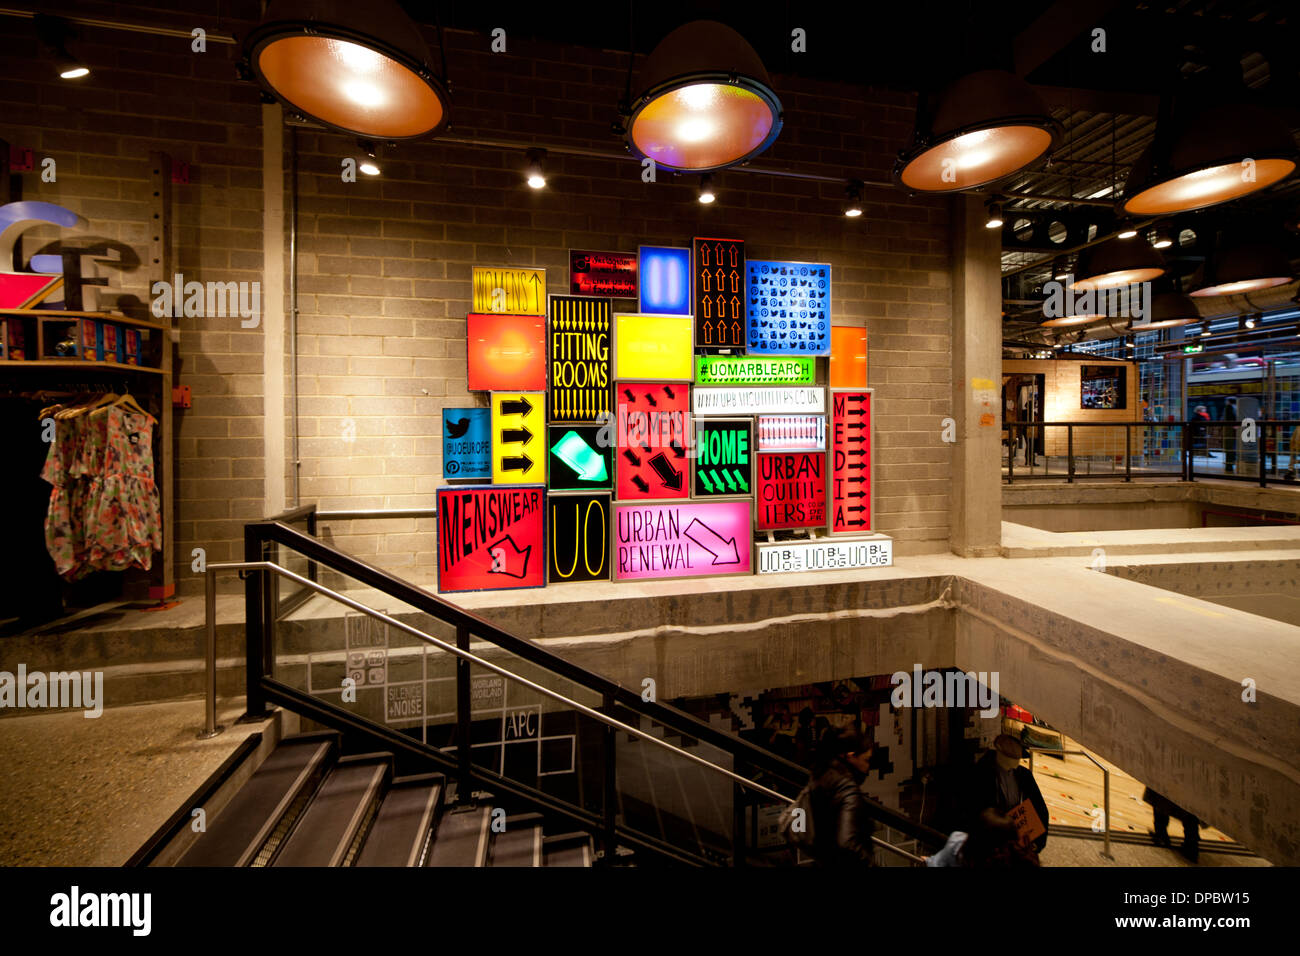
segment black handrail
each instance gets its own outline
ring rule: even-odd
[[[491,622],[395,576],[277,522],[265,521],[245,525],[245,560],[254,561],[266,560],[265,547],[272,542],[290,547],[325,566],[372,587],[456,628],[458,635],[462,630],[599,695],[603,701],[617,704],[681,734],[703,742],[732,755],[734,761],[771,776],[792,797],[808,782],[808,769],[744,740],[718,729],[677,708],[655,701],[645,701],[639,692],[624,687],[506,631]],[[247,581],[248,661],[247,697],[250,714],[255,715],[263,709],[263,699],[271,689],[264,675],[270,674],[269,623],[258,626],[265,618],[262,594],[266,592],[265,574],[252,574]],[[868,809],[879,822],[937,848],[946,843],[946,835],[895,810],[871,801]],[[474,767],[473,774],[482,776],[480,768]],[[462,770],[453,762],[452,770]]]

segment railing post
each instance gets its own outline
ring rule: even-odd
[[[1257,458],[1259,474],[1259,484],[1261,488],[1267,488],[1267,475],[1268,423],[1262,423],[1256,435],[1257,449]],[[1241,458],[1240,452],[1238,458],[1239,462]]]
[[[458,655],[456,668],[457,708],[457,752],[459,777],[456,803],[461,804],[466,803],[472,791],[472,741],[471,684],[470,663]],[[464,625],[456,625],[456,645],[460,650],[470,651],[470,633]]]
[[[1073,483],[1075,471],[1073,432],[1073,424],[1067,424],[1067,483]]]
[[[1194,470],[1193,449],[1194,433],[1190,422],[1184,421],[1182,425],[1182,436],[1184,471],[1184,481],[1194,481]]]
[[[746,812],[746,797],[744,788],[737,782],[733,781],[733,867],[747,867]],[[747,765],[737,757],[733,765],[733,772],[743,776],[746,775]]]
[[[1013,483],[1014,479],[1014,460],[1016,448],[1016,441],[1014,433],[1014,426],[1008,425],[1008,452],[1007,456],[1008,478],[1008,484]]]
[[[266,587],[265,580],[268,572],[250,571],[245,575],[246,669],[246,711],[241,721],[263,720],[268,714],[260,682],[265,673],[266,649],[271,633],[267,627]],[[244,561],[255,562],[264,560],[263,549],[256,525],[246,525],[245,531]]]
[[[1104,815],[1104,849],[1103,856],[1109,859],[1113,859],[1111,852],[1111,818],[1110,795],[1110,774],[1108,769],[1102,766],[1104,791],[1103,797],[1104,801],[1103,811]]]
[[[602,745],[603,789],[603,830],[601,838],[603,863],[609,867],[616,863],[617,775],[616,755],[617,751],[617,730],[607,724],[603,726]],[[611,718],[615,717],[615,699],[612,693],[606,692],[602,695],[602,711]]]
[[[1132,427],[1125,424],[1125,441],[1126,445],[1125,452],[1125,482],[1131,482],[1132,478]]]
[[[313,539],[318,539],[318,519],[315,505],[313,505],[310,512],[308,513],[306,521],[308,533]],[[315,559],[309,557],[307,567],[307,576],[310,581],[318,582],[318,565]]]
[[[207,739],[218,735],[224,728],[216,724],[216,697],[217,693],[216,664],[217,651],[216,586],[216,571],[207,567],[205,574],[205,725],[203,731],[197,735],[199,739]]]

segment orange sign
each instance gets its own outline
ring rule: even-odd
[[[867,348],[866,329],[858,327],[832,326],[831,331],[830,375],[830,388],[857,388],[867,386]]]
[[[544,391],[546,387],[546,333],[544,316],[470,313],[467,317],[468,345],[468,389],[472,391]]]
[[[1008,818],[1015,824],[1021,843],[1030,843],[1047,832],[1030,800],[1027,798],[1008,813]]]

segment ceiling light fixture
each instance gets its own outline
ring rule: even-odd
[[[701,177],[698,188],[697,197],[698,201],[703,204],[709,204],[715,202],[716,196],[713,185],[712,175],[706,174]]]
[[[358,140],[358,146],[363,155],[358,160],[357,169],[365,175],[374,176],[380,175],[381,169],[377,162],[376,146],[372,141]]]
[[[1152,296],[1149,308],[1149,323],[1138,325],[1131,321],[1127,327],[1130,331],[1143,332],[1188,325],[1201,321],[1201,316],[1193,300],[1185,294],[1177,291],[1161,291]]]
[[[846,199],[843,206],[843,214],[847,217],[854,218],[859,217],[863,214],[862,195],[863,184],[860,180],[850,179],[846,186]]]
[[[991,198],[986,201],[986,221],[985,226],[990,229],[1001,228],[1004,223],[1002,204],[995,199]]]
[[[782,107],[760,57],[743,37],[728,25],[703,19],[683,25],[667,35],[647,57],[640,72],[642,94],[625,105],[623,127],[630,149],[666,168],[677,171],[708,172],[745,162],[762,153],[775,141],[783,125]]]
[[[526,155],[527,163],[525,168],[526,184],[533,189],[543,189],[547,184],[544,168],[545,150],[534,148],[527,151]]]
[[[432,73],[430,52],[418,28],[394,0],[366,0],[365,4],[340,0],[281,0],[271,3],[262,22],[249,35],[243,48],[242,70],[289,109],[335,130],[387,140],[410,140],[437,133],[447,122],[448,96],[444,80]]]
[[[68,21],[56,16],[37,14],[33,17],[39,43],[47,55],[53,58],[58,75],[63,79],[78,79],[90,75],[90,69],[85,63],[71,54],[67,47],[67,41],[75,37],[75,30]]]
[[[1122,227],[1115,237],[1119,239],[1130,239],[1137,236],[1138,230],[1132,224],[1126,220],[1122,225]]]
[[[900,152],[893,173],[895,181],[910,189],[925,192],[950,192],[975,188],[992,183],[1028,165],[1052,149],[1061,136],[1061,128],[1032,86],[1014,74],[1003,70],[980,70],[959,78],[940,93],[932,116],[927,119],[919,107],[912,146]]]
[[[1154,249],[1160,250],[1168,248],[1173,245],[1173,238],[1170,228],[1166,226],[1158,226],[1151,231],[1150,236],[1150,242]]]
[[[1257,322],[1254,317],[1249,317],[1244,320],[1244,324],[1246,329],[1255,329]]]
[[[1136,215],[1161,215],[1198,209],[1233,200],[1267,187],[1289,176],[1296,168],[1296,146],[1286,123],[1274,111],[1254,104],[1227,103],[1175,119],[1158,121],[1168,129],[1157,128],[1156,142],[1135,163],[1125,188],[1124,211]]]
[[[1077,278],[1070,288],[1079,290],[1106,289],[1149,281],[1166,272],[1163,257],[1149,245],[1144,243],[1126,243],[1110,240],[1097,245],[1088,247],[1081,251],[1076,269]]]
[[[1052,270],[1053,279],[1057,281],[1066,281],[1070,276],[1068,264],[1068,258],[1064,256],[1059,256],[1054,259]]]
[[[1278,245],[1266,242],[1252,242],[1230,246],[1213,255],[1206,265],[1206,285],[1190,293],[1194,297],[1204,297],[1241,294],[1287,284],[1295,277],[1287,256]]]

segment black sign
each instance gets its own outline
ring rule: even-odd
[[[595,422],[610,413],[611,381],[611,356],[610,352],[611,300],[569,296],[552,296],[550,300],[550,322],[548,334],[548,348],[550,368],[549,417],[552,422]]]
[[[695,446],[694,497],[742,496],[751,494],[753,483],[753,449],[752,420],[699,419],[695,426]]]
[[[548,545],[548,579],[551,584],[581,581],[609,580],[610,574],[610,494],[558,494],[548,496],[549,518],[552,522]]]
[[[745,246],[743,240],[702,238],[694,238],[693,243],[693,301],[695,321],[695,344],[697,351],[742,350],[746,347],[746,305]]]
[[[612,488],[614,469],[613,427],[609,425],[552,425],[548,427],[547,444],[549,457],[547,470],[549,486],[552,490],[592,491]]]

